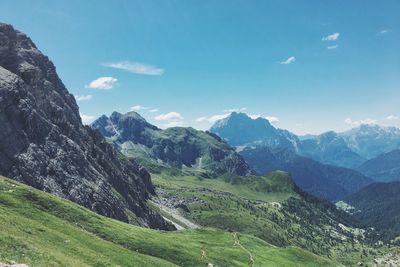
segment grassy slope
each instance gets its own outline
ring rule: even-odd
[[[180,211],[183,215],[198,224],[209,227],[240,232],[256,236],[272,244],[279,246],[295,246],[304,248],[317,254],[331,257],[347,265],[353,265],[360,261],[365,263],[371,262],[375,256],[385,252],[387,248],[375,247],[364,242],[354,242],[353,238],[361,240],[360,231],[354,228],[348,228],[348,231],[343,231],[338,222],[345,222],[348,216],[340,217],[340,213],[334,213],[322,203],[315,202],[311,199],[306,200],[294,190],[291,180],[286,173],[276,172],[261,177],[240,177],[232,180],[234,184],[225,182],[223,178],[217,179],[203,179],[194,176],[165,172],[158,174],[153,174],[153,182],[161,190],[172,196],[177,196],[183,199],[187,199],[190,212]]]
[[[209,188],[234,194],[250,200],[258,201],[257,200],[269,202],[274,201],[280,202],[286,200],[290,197],[295,197],[298,195],[293,192],[293,185],[290,180],[282,185],[282,180],[288,180],[286,173],[280,172],[275,172],[266,179],[262,179],[262,177],[251,176],[249,177],[237,177],[237,179],[231,179],[235,182],[233,183],[226,182],[223,178],[219,179],[204,179],[189,175],[177,175],[164,172],[160,174],[152,174],[152,180],[156,185],[166,187],[172,189],[178,189],[183,187],[194,188]],[[273,190],[279,186],[279,190]],[[263,183],[259,181],[265,181]]]
[[[32,266],[205,266],[210,262],[218,266],[248,266],[249,254],[238,246],[233,246],[233,237],[231,233],[211,229],[165,232],[142,228],[130,225],[100,216],[69,201],[63,200],[8,179],[0,177],[0,262],[14,261],[28,264]],[[259,239],[241,234],[239,238],[242,245],[253,254],[256,266],[338,266],[335,263],[300,249],[292,247],[284,248],[277,248]],[[202,249],[207,254],[202,259]]]

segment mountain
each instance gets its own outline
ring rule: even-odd
[[[206,177],[215,177],[227,173],[238,175],[246,175],[250,173],[250,169],[244,160],[228,145],[217,136],[209,132],[198,131],[192,128],[174,127],[162,130],[150,124],[136,112],[131,112],[124,114],[114,112],[109,118],[104,115],[92,123],[91,127],[98,130],[111,142],[118,146],[122,152],[129,157],[140,158],[142,163],[149,168],[156,167],[159,165],[181,169],[188,169],[196,172],[200,172]]]
[[[236,267],[249,266],[249,262],[253,262],[255,266],[280,266],[284,267],[297,266],[342,266],[337,262],[296,247],[277,247],[252,236],[239,233],[231,233],[214,229],[204,229],[177,231],[159,231],[135,226],[101,216],[92,212],[73,203],[0,176],[0,266],[15,266],[15,262],[28,264],[30,266],[139,266],[143,267],[160,266],[229,266]]]
[[[367,225],[373,226],[378,229],[385,241],[389,241],[396,238],[396,243],[399,244],[398,236],[400,236],[400,182],[381,183],[374,183],[351,195],[342,200],[350,206],[350,212],[359,220]]]
[[[39,189],[73,201],[100,214],[123,221],[156,228],[168,229],[168,225],[160,216],[147,207],[146,202],[154,192],[149,173],[132,160],[127,160],[110,145],[105,140],[98,132],[82,124],[78,107],[73,96],[68,91],[56,73],[56,69],[52,62],[40,52],[31,40],[24,34],[15,30],[11,25],[0,24],[0,124],[2,129],[0,133],[0,174],[25,183]]]
[[[381,154],[375,158],[371,159],[367,161],[357,168],[358,171],[370,177],[374,177],[374,180],[383,182],[396,181],[400,181],[400,149],[397,149],[390,152]]]
[[[299,150],[299,154],[327,164],[351,168],[355,169],[367,160],[375,157],[381,154],[400,148],[400,129],[393,127],[387,127],[376,125],[370,125],[364,124],[345,132],[339,133],[331,131],[311,138],[303,139]]]
[[[249,166],[259,174],[264,174],[276,170],[281,170],[290,173],[296,183],[301,189],[318,197],[332,201],[341,199],[357,191],[372,182],[372,180],[354,170],[320,163],[312,159],[300,156],[289,150],[285,149],[273,149],[266,147],[261,147],[251,148],[247,147],[239,153],[248,162]]]
[[[345,139],[338,134],[332,131],[330,131],[314,137],[305,139],[301,141],[300,155],[311,158],[322,163],[329,164],[342,167],[353,168],[358,166],[363,163],[365,159],[349,148],[348,144],[346,143]]]
[[[297,136],[285,130],[278,129],[271,125],[268,120],[260,117],[256,119],[252,119],[246,114],[233,112],[227,117],[218,121],[210,128],[210,132],[216,134],[231,145],[235,147],[242,146],[248,146],[252,145],[261,146],[267,146],[273,148],[287,148],[296,151],[300,141]]]
[[[227,117],[216,122],[210,129],[211,132],[215,133],[231,145],[238,148],[239,150],[245,147],[263,147],[283,149],[288,149],[297,153],[298,155],[311,158],[322,163],[349,168],[356,168],[367,160],[389,151],[400,148],[400,129],[393,127],[387,127],[376,125],[361,125],[346,132],[338,133],[331,131],[318,135],[297,136],[289,131],[276,128],[266,119],[262,118],[253,119],[243,113],[236,113],[234,112]]]
[[[343,137],[349,148],[362,157],[368,159],[374,158],[383,153],[389,152],[396,149],[400,149],[400,129],[395,127],[387,127],[376,125],[371,125],[363,124],[358,127],[345,132],[338,134]]]

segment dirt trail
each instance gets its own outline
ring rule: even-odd
[[[218,266],[208,262],[209,259],[208,259],[206,251],[204,245],[201,250],[202,256],[201,254],[201,259],[207,262],[207,267],[218,267]]]
[[[207,260],[208,258],[205,250],[204,247],[202,247],[201,252],[202,252],[201,259]]]
[[[237,232],[235,232],[231,235],[233,235],[234,241],[234,246],[238,246],[249,255],[249,259],[248,266],[251,267],[253,266],[255,262],[253,257],[252,253],[248,250],[241,244],[239,239],[237,235]]]

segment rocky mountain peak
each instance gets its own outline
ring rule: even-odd
[[[213,133],[200,131],[190,127],[173,127],[163,130],[149,123],[136,112],[130,112],[121,115],[117,123],[111,122],[112,126],[104,122],[102,117],[93,122],[91,126],[101,132],[124,153],[128,156],[135,156],[140,157],[143,153],[147,156],[142,162],[147,162],[151,160],[175,167],[180,168],[191,168],[194,170],[203,172],[207,177],[215,177],[223,174],[246,175],[250,173],[249,167],[239,155],[232,148]],[[110,128],[114,129],[116,134],[110,136]]]
[[[291,149],[292,150],[297,150],[299,142],[298,138],[293,134],[288,131],[276,128],[266,119],[260,117],[256,119],[253,119],[246,114],[233,112],[226,118],[216,122],[210,129],[210,132],[218,135],[232,146],[242,146],[246,145],[259,146],[266,146],[274,148],[278,147]]]
[[[148,172],[133,161],[124,160],[121,154],[105,141],[98,131],[82,124],[75,98],[68,91],[57,74],[53,63],[37,49],[33,42],[26,35],[15,30],[11,25],[0,24],[0,124],[3,128],[0,132],[0,174],[25,183],[37,188],[71,200],[101,214],[124,221],[156,228],[167,228],[167,225],[161,217],[150,210],[145,203],[147,199],[154,191]]]

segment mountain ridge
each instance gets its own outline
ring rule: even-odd
[[[369,225],[378,229],[385,241],[395,244],[400,244],[398,237],[400,234],[400,207],[398,204],[400,201],[400,181],[395,181],[386,183],[380,182],[372,183],[359,191],[343,199],[344,202],[350,205],[351,209],[348,211],[357,219],[366,225]]]
[[[373,177],[375,181],[381,182],[400,181],[400,148],[395,150],[381,154],[376,157],[369,160],[365,162],[357,168],[358,171],[368,176]]]
[[[98,132],[82,124],[75,98],[68,91],[57,74],[56,69],[52,62],[40,52],[30,38],[7,24],[0,24],[0,124],[3,128],[0,132],[0,174],[4,175],[42,190],[73,201],[100,214],[124,221],[151,227],[166,229],[170,227],[162,218],[147,207],[145,202],[154,192],[149,173],[134,161],[125,159],[111,146],[104,139]]]
[[[152,166],[148,162],[150,158],[156,166],[158,161],[178,169],[187,168],[200,172],[209,177],[213,177],[227,173],[238,175],[248,175],[251,171],[247,164],[234,150],[217,136],[209,132],[200,131],[190,127],[173,127],[163,130],[149,123],[136,112],[129,112],[123,115],[114,111],[109,118],[104,115],[92,123],[91,127],[100,131],[126,155],[135,157],[142,157],[145,165]]]
[[[250,147],[254,146],[259,147],[265,146],[273,149],[289,149],[301,156],[308,157],[320,162],[326,164],[355,169],[366,161],[379,155],[400,148],[400,128],[392,127],[364,124],[344,132],[340,132],[328,131],[318,135],[314,135],[298,136],[286,130],[274,127],[267,119],[261,117],[254,119],[244,113],[238,113],[234,112],[225,118],[216,122],[209,130],[216,134],[233,146],[242,149],[247,146]]]
[[[284,149],[273,149],[265,147],[258,147],[254,148],[247,148],[241,151],[240,153],[248,163],[257,173],[262,175],[275,170],[281,170],[290,173],[296,183],[301,189],[318,197],[332,201],[338,200],[355,192],[367,185],[373,182],[371,179],[353,170],[345,168],[321,163],[312,159],[297,155],[292,151]]]

